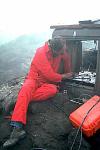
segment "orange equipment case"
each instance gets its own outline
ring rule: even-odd
[[[70,114],[69,118],[72,123],[74,126],[79,128],[82,124],[81,130],[82,128],[83,133],[88,137],[92,136],[99,128],[100,130],[100,97],[95,95],[76,110]],[[87,112],[91,109],[91,111],[88,114],[86,118],[86,116]],[[95,105],[94,108],[93,106],[94,105]],[[93,108],[92,110],[91,108],[93,107]],[[85,120],[83,119],[85,118]],[[84,122],[82,121],[84,120]],[[83,122],[83,125],[82,123]]]

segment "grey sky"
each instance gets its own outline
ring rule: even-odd
[[[50,25],[67,24],[73,24],[78,23],[79,20],[86,20],[90,19],[94,20],[96,19],[100,19],[100,15],[99,0],[0,0],[0,34],[4,33],[4,32],[9,34],[16,35],[24,34],[34,32],[38,33],[41,32],[45,32],[49,30],[50,26]]]

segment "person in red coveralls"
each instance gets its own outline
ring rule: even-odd
[[[3,147],[8,147],[13,145],[17,143],[20,139],[24,138],[26,133],[25,132],[23,129],[23,125],[27,124],[26,123],[26,116],[29,103],[33,101],[42,101],[46,100],[51,97],[55,96],[58,91],[59,93],[58,87],[58,83],[65,79],[69,78],[73,76],[73,74],[71,71],[71,64],[70,57],[65,48],[65,41],[61,38],[54,38],[45,43],[46,44],[39,48],[38,48],[34,57],[31,64],[30,69],[22,87],[21,88],[19,92],[15,107],[12,115],[11,122],[11,126],[13,126],[13,130],[9,138],[3,145]],[[59,69],[60,69],[62,60],[63,61],[64,71],[63,73],[60,73]]]

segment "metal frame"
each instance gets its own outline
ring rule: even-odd
[[[100,95],[100,24],[94,24],[94,22],[90,24],[85,24],[69,25],[62,25],[52,26],[49,28],[54,29],[53,33],[52,34],[53,39],[55,37],[60,36],[66,39],[66,40],[73,41],[73,40],[76,41],[80,41],[93,40],[97,40],[98,42],[98,49],[97,60],[96,75],[96,80],[94,88],[94,92],[99,95]]]

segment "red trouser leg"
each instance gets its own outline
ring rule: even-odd
[[[11,121],[18,121],[24,123],[22,124],[26,124],[26,116],[28,105],[30,101],[32,94],[36,89],[36,81],[34,80],[26,79],[18,95],[18,96],[14,110],[12,116]]]
[[[35,87],[35,82],[27,81],[26,82],[23,86],[19,93],[17,101],[15,107],[12,117],[12,119],[10,120],[14,121],[18,121],[24,123],[22,124],[26,124],[26,116],[29,102],[32,101],[40,101],[45,100],[49,98],[54,96],[57,92],[57,88],[56,85],[50,84],[44,84],[40,87],[37,89]],[[34,90],[36,89],[36,91]]]
[[[32,95],[32,100],[30,101],[41,101],[46,100],[51,97],[52,97],[56,94],[58,90],[57,91],[57,86],[52,84],[44,84],[36,90]]]

